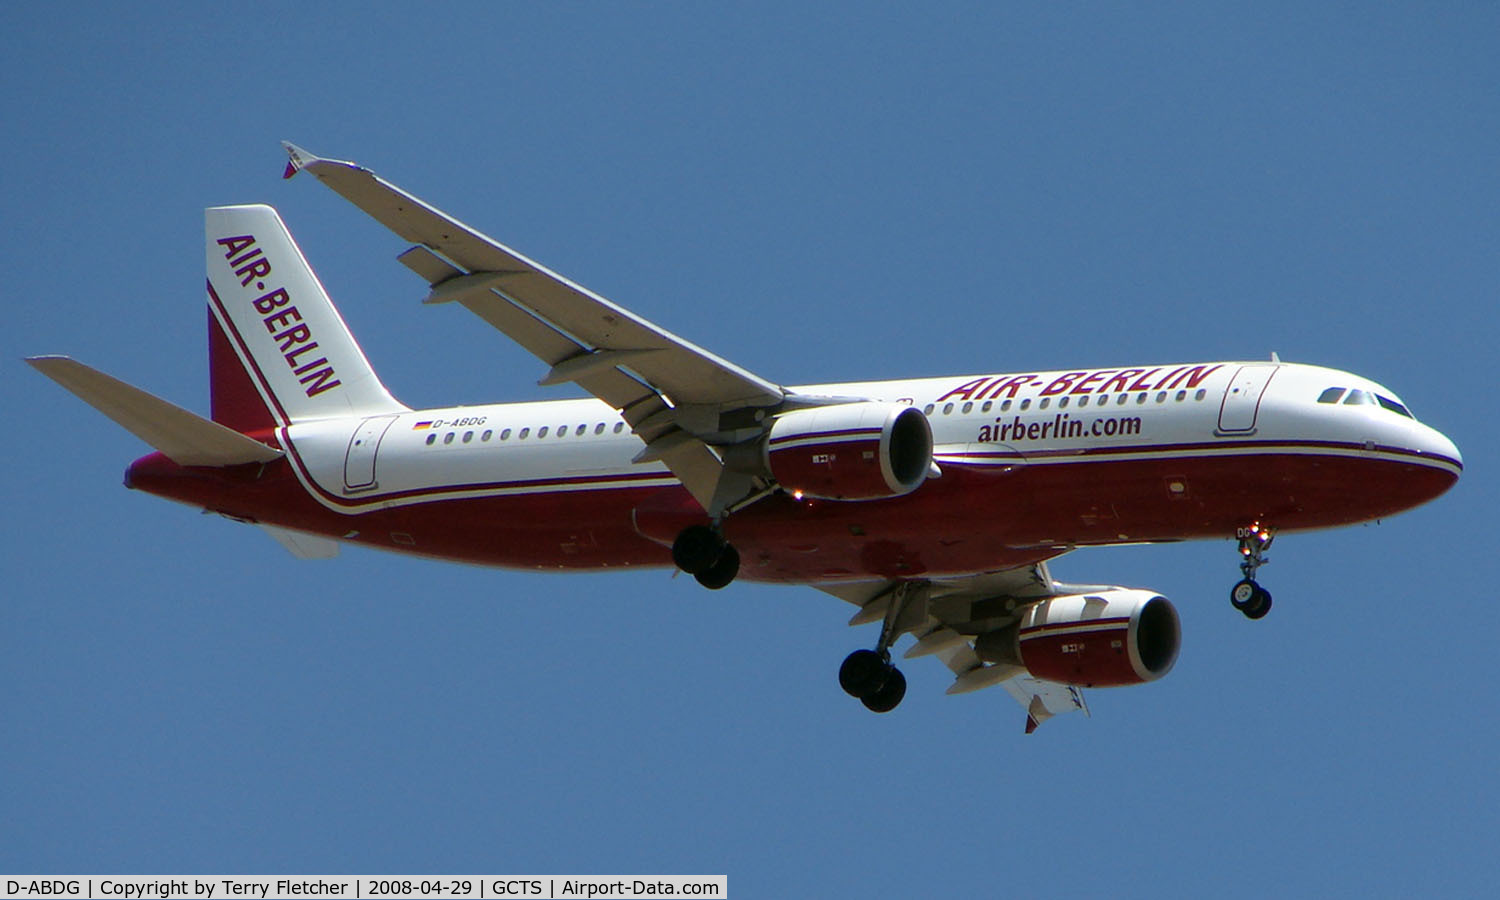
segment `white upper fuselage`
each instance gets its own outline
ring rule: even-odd
[[[1457,475],[1462,463],[1456,447],[1440,433],[1397,410],[1405,408],[1393,392],[1369,380],[1341,371],[1297,363],[1228,362],[801,386],[791,389],[799,396],[854,397],[905,403],[923,409],[931,422],[938,465],[1034,464],[1081,459],[1106,449],[1114,460],[1136,448],[1140,455],[1254,453],[1256,449],[1373,455],[1396,453],[1404,460],[1420,459]],[[594,398],[430,409],[377,417],[299,422],[285,429],[283,439],[298,461],[297,472],[313,495],[330,508],[346,512],[465,497],[677,483],[660,462],[632,463],[642,446],[616,411]],[[1329,388],[1347,389],[1335,402],[1318,402]]]

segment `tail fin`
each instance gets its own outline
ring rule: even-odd
[[[212,405],[213,420],[242,432],[304,419],[374,415],[406,411],[383,386],[276,211],[265,204],[208,208],[205,215]]]

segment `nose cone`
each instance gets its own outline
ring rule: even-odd
[[[1400,509],[1408,509],[1433,500],[1452,488],[1462,474],[1463,466],[1460,451],[1446,435],[1424,424],[1409,420],[1402,420],[1383,433],[1377,432],[1375,454],[1397,463],[1397,467],[1377,477],[1376,485],[1381,494]]]
[[[1463,469],[1462,454],[1450,438],[1430,426],[1420,425],[1421,431],[1413,448],[1422,458],[1441,469],[1448,474],[1449,479],[1438,493],[1445,491],[1457,481]]]

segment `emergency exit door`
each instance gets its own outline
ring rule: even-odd
[[[1218,430],[1222,433],[1246,433],[1254,430],[1263,393],[1278,367],[1274,364],[1243,365],[1227,385],[1221,407]]]
[[[346,454],[345,477],[346,492],[354,492],[376,488],[376,458],[379,445],[386,432],[399,416],[393,415],[366,418],[356,429],[350,440]]]

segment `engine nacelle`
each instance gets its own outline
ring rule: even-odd
[[[1018,625],[980,637],[975,646],[981,657],[990,661],[1023,665],[1035,678],[1082,687],[1122,686],[1152,681],[1166,675],[1174,665],[1181,645],[1180,618],[1168,600],[1148,590],[1114,589],[1092,594],[1059,596],[1027,606]]]
[[[860,402],[793,411],[776,417],[765,444],[766,466],[775,479],[789,491],[813,497],[837,500],[866,500],[892,497],[910,492],[923,483],[932,467],[933,441],[930,424],[919,409],[894,403]]]

